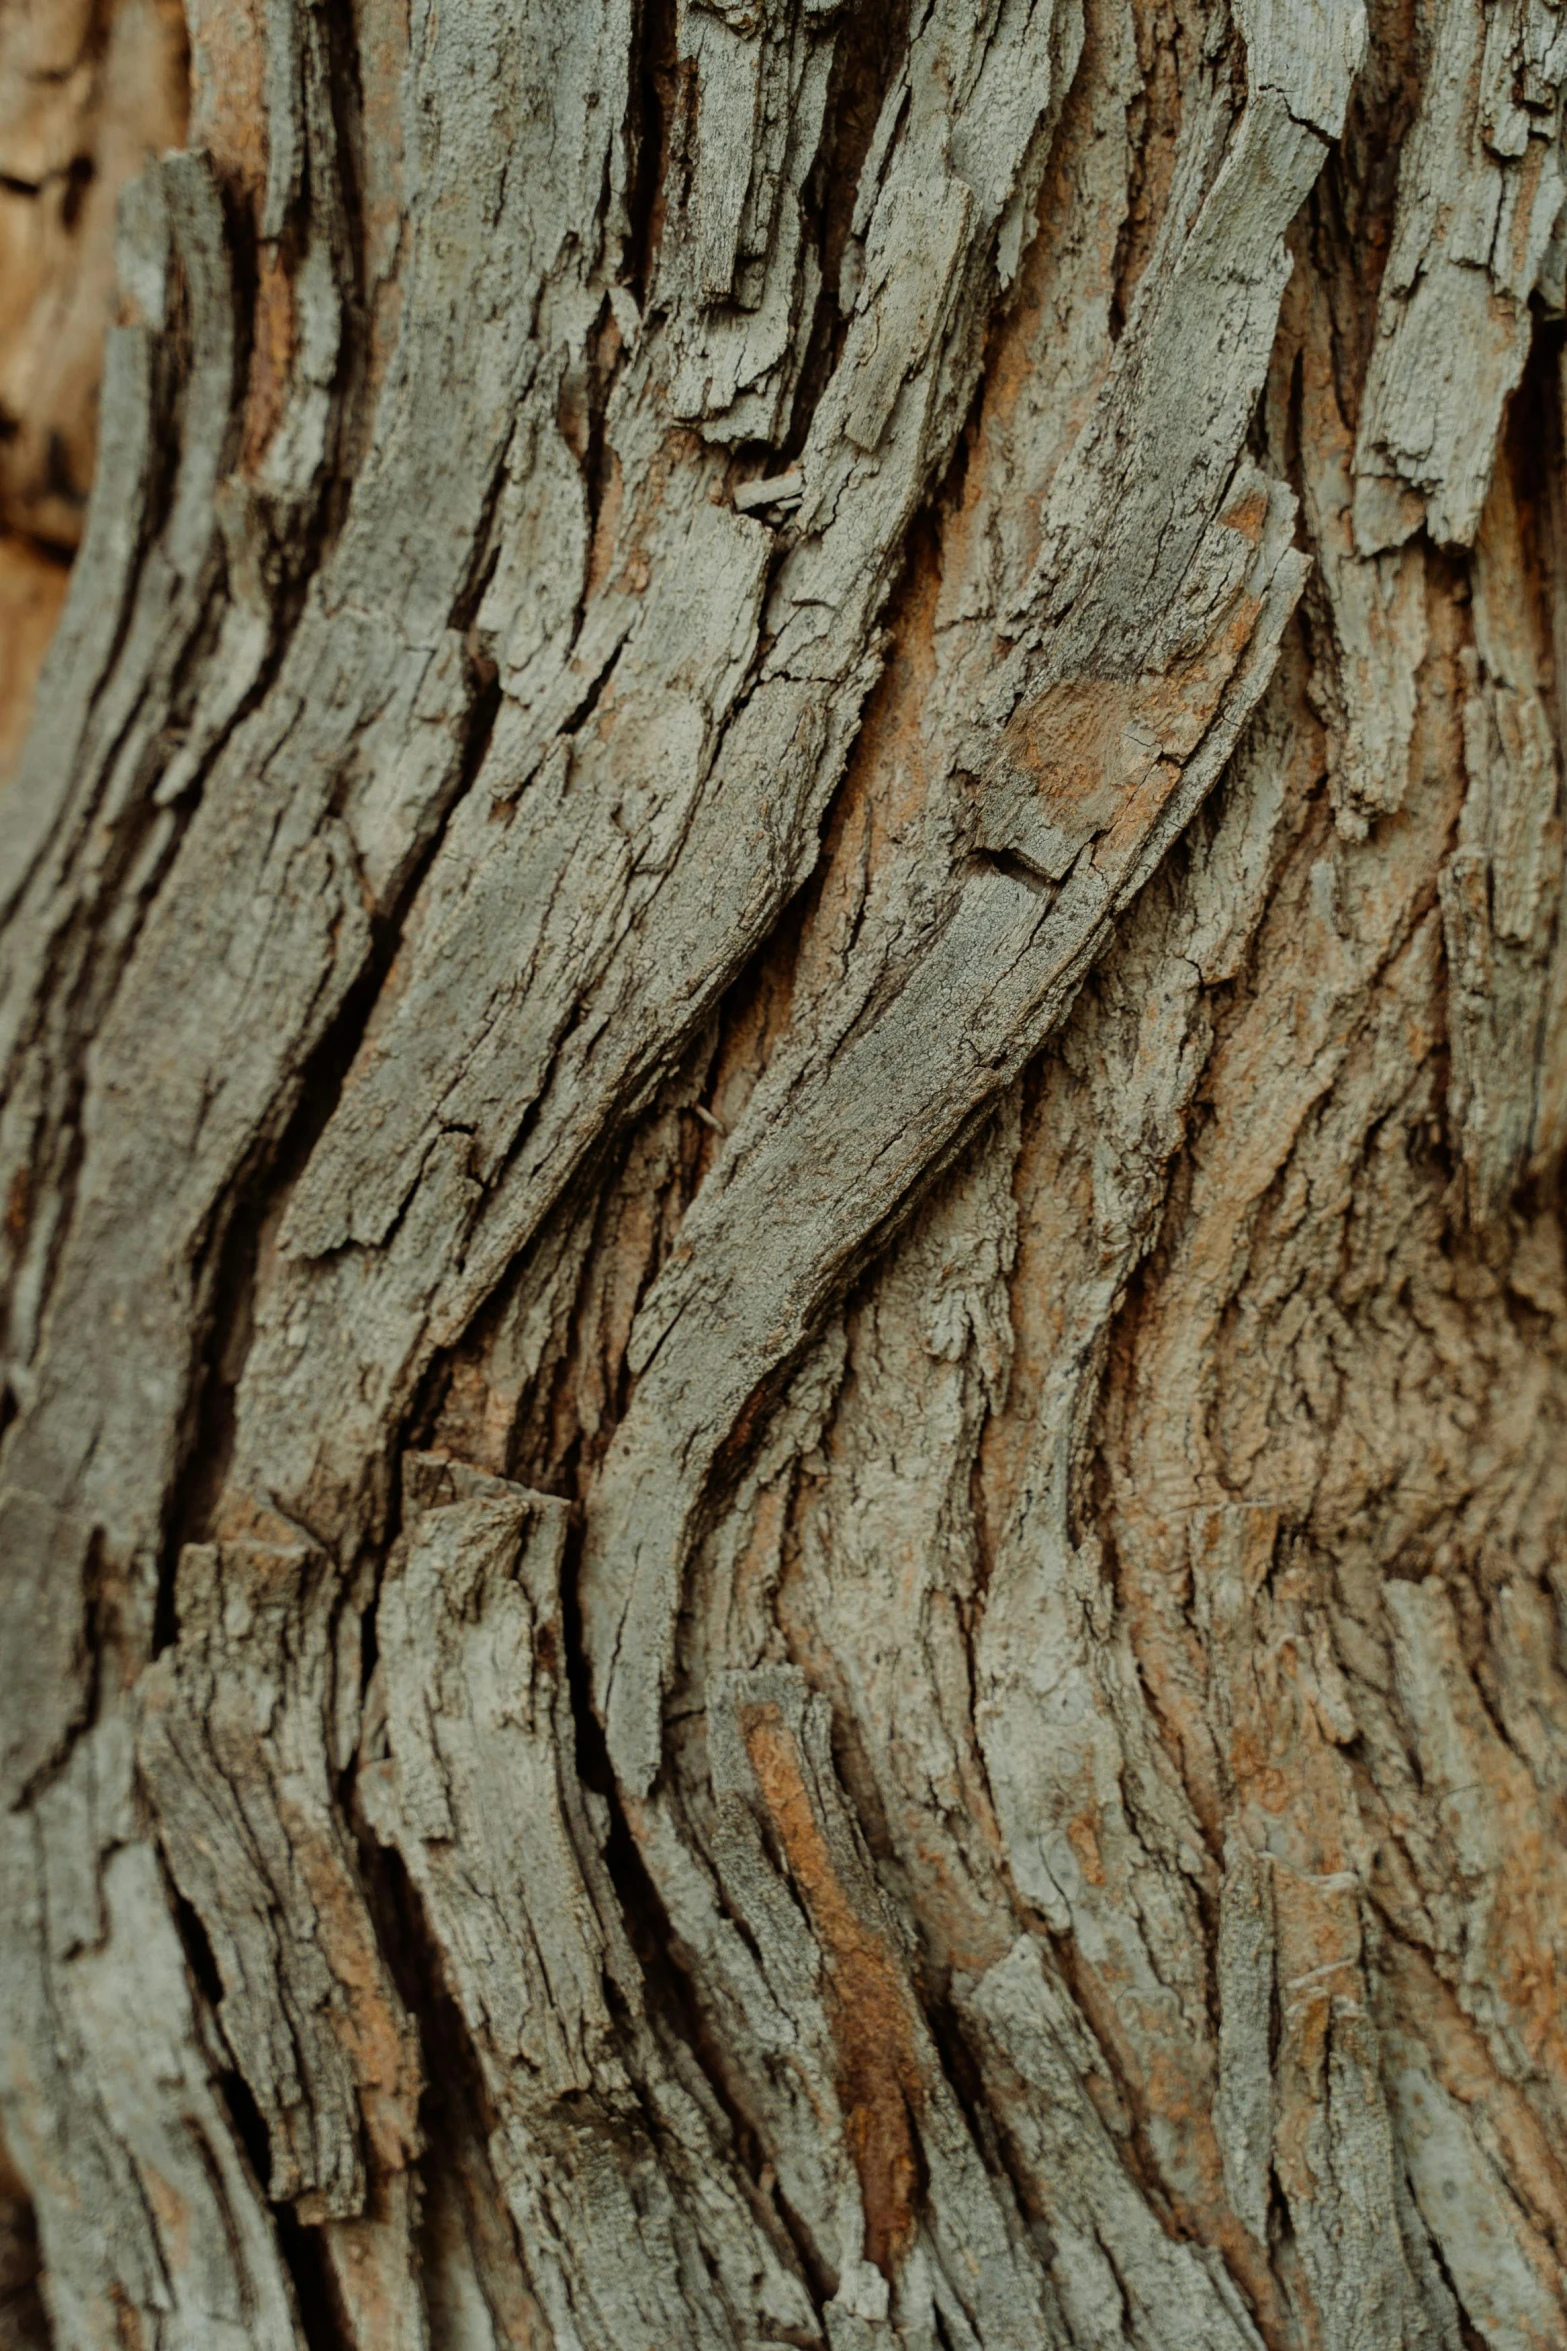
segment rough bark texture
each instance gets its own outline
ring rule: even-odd
[[[92,506],[0,831],[3,1279],[0,2338],[76,2351],[728,2351],[1558,2351],[1567,2337],[1567,1279],[1559,1180],[1567,1129],[1561,738],[1567,686],[1562,17],[1535,0],[579,0],[190,0],[187,140],[124,187]],[[49,539],[28,436],[60,431],[79,482],[88,406],[42,379],[0,458],[7,524]],[[180,47],[156,0],[69,14],[117,122],[110,24]]]

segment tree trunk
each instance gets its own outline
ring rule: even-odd
[[[1541,0],[885,0],[191,0],[188,143],[126,181],[92,505],[0,830],[3,1290],[0,1960],[9,2275],[38,2280],[57,2351],[702,2351],[785,2343],[831,2351],[1560,2351],[1567,2329],[1567,1271],[1567,978],[1560,742],[1567,692],[1562,17]],[[102,218],[137,146],[182,135],[166,77],[103,169]],[[122,18],[174,55],[166,7],[76,8],[101,66]],[[10,526],[49,540],[17,433]],[[0,2342],[45,2339],[16,2294]]]

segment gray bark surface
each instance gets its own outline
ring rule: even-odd
[[[0,825],[0,1777],[0,2344],[134,2351],[1551,2351],[1567,2341],[1567,1427],[1564,369],[1567,17],[1537,0],[461,0],[189,0],[189,130],[124,187],[91,508]]]

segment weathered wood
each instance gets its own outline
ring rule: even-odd
[[[1567,695],[1562,34],[1549,1],[1143,0],[447,0],[191,0],[189,145],[123,178],[92,506],[0,830],[0,1250],[6,1398],[0,1436],[0,2341],[396,2351],[677,2351],[789,2343],[825,2351],[1544,2351],[1567,2336],[1567,1855],[1567,1443],[1567,1016],[1561,730]],[[0,466],[38,494],[41,406]]]

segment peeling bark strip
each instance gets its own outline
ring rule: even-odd
[[[0,833],[0,1280],[6,1307],[0,1438],[0,2335],[76,2351],[762,2351],[1554,2351],[1567,2337],[1567,1669],[1567,1042],[1562,715],[1567,703],[1565,31],[1549,0],[946,0],[189,2],[189,138],[124,188],[92,505]],[[180,108],[113,79],[173,40],[166,9],[124,0],[75,39],[103,121]],[[41,514],[50,430],[81,454],[81,372],[0,439],[0,483]],[[44,78],[44,145],[88,89]]]

